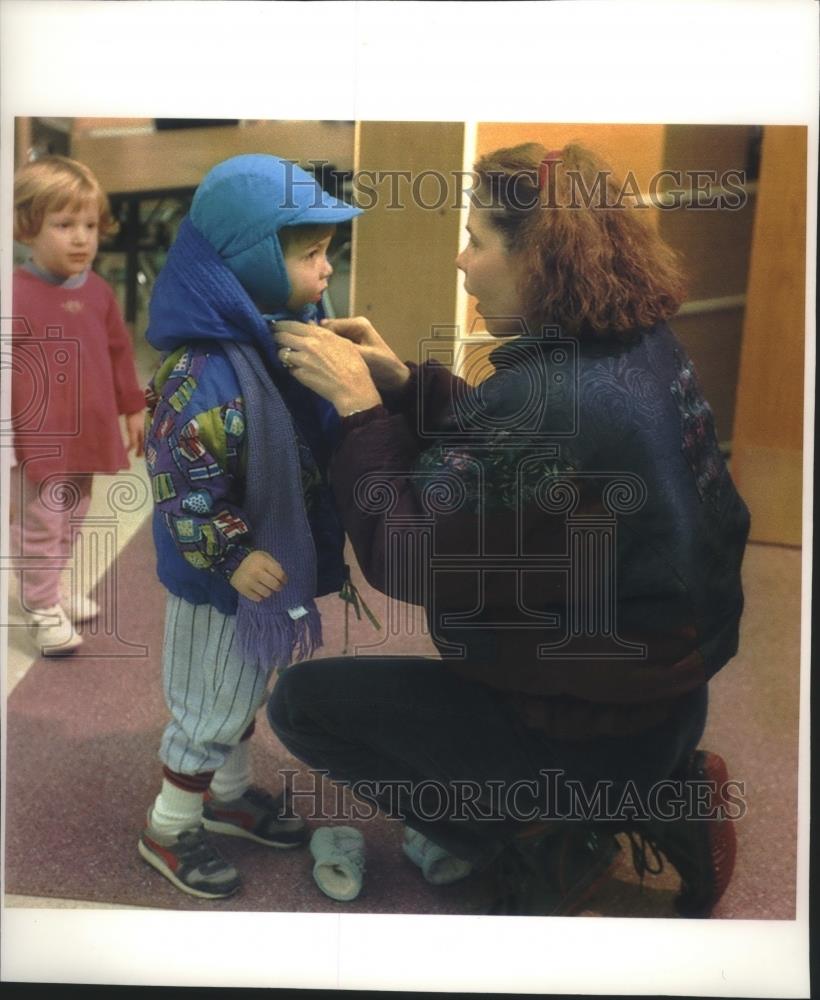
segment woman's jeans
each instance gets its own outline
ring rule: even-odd
[[[274,731],[292,755],[336,781],[348,784],[358,800],[404,821],[452,853],[480,865],[490,861],[523,824],[539,818],[587,822],[632,820],[649,818],[647,811],[675,808],[675,789],[669,779],[702,737],[708,700],[705,686],[684,697],[673,719],[637,735],[574,741],[556,740],[523,726],[499,693],[454,675],[439,660],[400,657],[358,657],[306,661],[288,669],[278,679],[268,704],[268,718]]]

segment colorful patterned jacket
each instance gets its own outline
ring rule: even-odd
[[[147,418],[146,457],[155,506],[154,529],[158,575],[168,590],[194,604],[209,603],[228,615],[236,612],[237,593],[227,581],[253,547],[253,529],[242,509],[247,449],[245,410],[235,373],[217,341],[185,344],[166,356],[146,391]],[[340,589],[344,579],[343,532],[326,481],[325,470],[332,441],[332,427],[322,434],[323,408],[312,409],[313,394],[305,391],[284,373],[270,369],[294,417],[306,507],[317,550],[318,596]]]

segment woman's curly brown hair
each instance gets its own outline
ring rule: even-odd
[[[574,143],[550,154],[540,144],[532,143],[498,150],[481,158],[474,167],[479,182],[472,194],[474,204],[489,208],[491,222],[502,235],[508,251],[516,257],[522,269],[521,290],[523,311],[532,329],[556,323],[568,334],[586,337],[613,335],[625,338],[671,317],[678,309],[685,295],[682,270],[679,257],[633,207],[624,204],[622,185],[605,164],[588,150]]]

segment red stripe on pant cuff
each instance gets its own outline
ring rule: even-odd
[[[191,792],[203,792],[207,790],[214,775],[213,771],[204,772],[197,774],[190,775],[174,772],[164,765],[163,770],[163,776],[173,785],[183,790]]]

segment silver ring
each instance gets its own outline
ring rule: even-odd
[[[293,349],[289,346],[285,347],[283,352],[282,363],[284,367],[289,368],[291,367],[287,359],[288,359]]]

